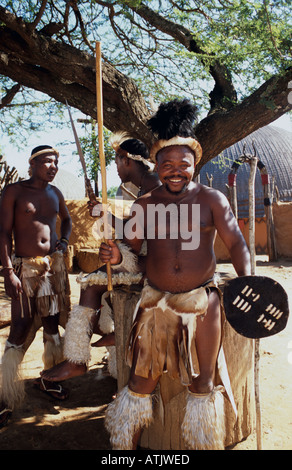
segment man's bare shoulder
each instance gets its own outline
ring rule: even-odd
[[[23,180],[8,184],[4,189],[3,192],[3,197],[11,197],[19,195],[22,192],[26,185],[25,183],[27,183],[27,180]]]
[[[199,193],[200,197],[204,197],[208,202],[213,203],[224,204],[222,205],[228,204],[228,201],[226,196],[220,191],[214,188],[209,187],[205,185],[199,184],[199,190],[198,195]]]
[[[49,184],[48,183],[48,188],[54,192],[58,197],[60,199],[64,199],[64,197],[61,191],[60,190],[60,189],[53,185]]]

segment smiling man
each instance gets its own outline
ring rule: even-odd
[[[143,240],[147,238],[146,279],[130,335],[127,357],[131,370],[128,385],[121,390],[114,401],[109,405],[106,416],[106,426],[109,431],[114,449],[134,449],[141,429],[149,424],[152,418],[152,394],[161,376],[165,371],[188,388],[185,416],[182,425],[182,433],[186,446],[192,449],[224,449],[224,428],[223,381],[218,373],[217,360],[222,341],[222,323],[224,316],[221,306],[221,295],[214,278],[216,266],[216,260],[213,246],[217,231],[229,250],[233,264],[238,275],[250,274],[250,261],[249,252],[226,198],[222,193],[193,181],[195,167],[202,155],[201,147],[194,134],[193,125],[196,112],[195,107],[186,100],[176,101],[160,105],[156,115],[148,122],[158,138],[151,151],[152,158],[156,163],[157,172],[162,185],[135,201],[131,211],[135,219],[135,234],[125,240],[135,254],[139,253]],[[122,258],[117,245],[110,241],[101,245],[100,254],[102,260],[114,264],[120,263]],[[147,237],[149,220],[153,221],[153,207],[178,207],[177,211],[170,211],[169,217],[157,217],[151,232],[155,236]],[[186,234],[193,235],[192,226],[197,226],[199,231],[199,244],[186,243]],[[175,216],[178,229],[174,238],[171,228],[171,216]],[[199,208],[198,217],[193,211],[194,206]],[[161,221],[166,225],[162,231]]]
[[[40,317],[44,332],[44,367],[50,367],[59,360],[62,360],[62,348],[58,328],[60,315],[69,311],[70,294],[68,277],[63,257],[67,247],[72,225],[70,216],[61,192],[51,184],[58,170],[58,152],[50,146],[40,146],[32,150],[29,160],[29,167],[30,178],[7,186],[3,192],[0,207],[0,256],[6,292],[11,299],[11,326],[2,361],[2,376],[0,394],[0,427],[5,424],[12,411],[23,399],[23,382],[18,379],[18,369],[29,343],[29,335],[36,316]],[[46,391],[55,398],[64,399],[67,395],[65,390],[57,384],[48,388],[45,382],[38,379],[35,383],[42,391]],[[61,220],[61,235],[59,239],[56,232],[56,222],[58,214]]]

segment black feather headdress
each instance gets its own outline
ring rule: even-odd
[[[184,100],[174,100],[167,103],[161,103],[155,115],[149,119],[148,124],[154,134],[158,139],[151,149],[150,154],[151,159],[155,161],[157,152],[163,148],[172,145],[187,145],[194,151],[196,158],[196,164],[201,158],[202,154],[202,150],[200,145],[196,138],[194,131],[194,126],[197,116],[197,107],[185,98]]]

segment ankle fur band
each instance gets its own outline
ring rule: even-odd
[[[222,393],[223,387],[220,386],[213,389],[213,391],[207,394],[188,393],[185,415],[182,425],[182,435],[187,448],[194,450],[224,450],[225,432],[224,407],[224,398]]]
[[[5,351],[2,360],[2,364],[0,378],[0,402],[2,401],[6,406],[12,410],[23,402],[25,396],[24,383],[20,373],[20,365],[23,359],[24,353],[22,346],[17,346],[13,345],[7,341]]]
[[[105,418],[105,424],[106,428],[110,434],[110,440],[113,450],[131,450],[133,447],[133,438],[136,432],[144,427],[149,425],[152,420],[153,415],[152,404],[152,395],[143,395],[132,392],[126,385],[118,394],[115,400],[109,404]]]
[[[59,334],[50,335],[44,332],[44,352],[42,357],[44,365],[44,370],[49,369],[58,364],[64,360],[63,351],[63,338],[61,338]]]

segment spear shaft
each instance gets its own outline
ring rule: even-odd
[[[102,185],[102,200],[104,215],[104,224],[105,242],[110,237],[108,236],[107,199],[106,167],[104,151],[103,124],[103,104],[102,81],[102,74],[101,51],[101,43],[97,41],[96,44],[96,88],[97,110],[98,135],[99,147],[100,169],[101,173]],[[113,290],[112,283],[111,266],[109,261],[106,265],[107,270],[108,284],[108,291],[110,292]]]

